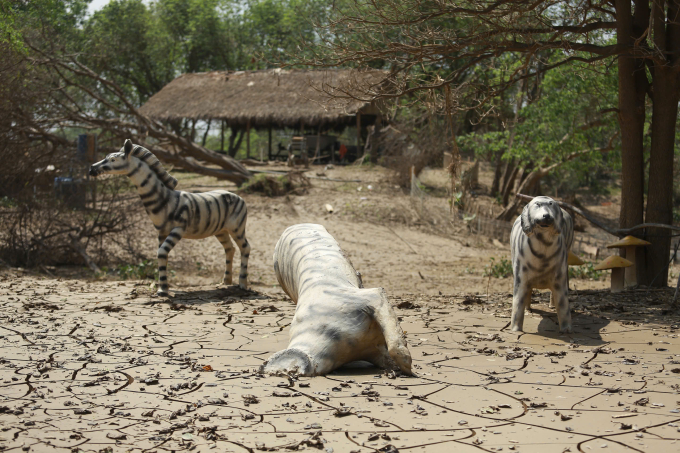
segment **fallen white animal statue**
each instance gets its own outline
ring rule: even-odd
[[[274,266],[277,278],[282,288],[297,305],[290,331],[290,341],[288,348],[272,355],[261,369],[266,373],[294,373],[305,376],[324,375],[347,363],[355,361],[368,361],[381,368],[397,369],[411,376],[411,356],[397,318],[383,288],[363,289],[361,278],[337,242],[323,226],[314,224],[297,224],[286,229],[276,245],[274,255]]]

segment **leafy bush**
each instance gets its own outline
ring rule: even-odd
[[[513,274],[512,264],[510,260],[503,258],[501,258],[499,262],[495,262],[495,258],[491,258],[489,265],[485,266],[484,274],[485,278],[491,276],[497,278],[506,278],[512,276]]]
[[[116,275],[123,280],[132,279],[136,280],[153,279],[155,280],[158,276],[158,269],[155,260],[144,260],[138,264],[128,264],[120,265],[113,269],[112,273]]]
[[[602,272],[594,269],[594,265],[591,263],[587,263],[580,266],[569,266],[569,277],[579,279],[586,279],[599,280],[602,276]]]
[[[302,194],[310,186],[308,178],[299,172],[289,172],[287,175],[275,176],[262,173],[255,175],[248,181],[241,186],[240,191],[246,193],[260,193],[269,197],[273,197],[286,195],[298,190],[302,190]]]

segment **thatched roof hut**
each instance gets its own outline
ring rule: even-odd
[[[140,109],[141,114],[160,120],[192,119],[197,120],[224,120],[231,127],[269,128],[294,127],[324,127],[356,124],[358,112],[362,115],[377,115],[379,111],[375,104],[367,98],[366,93],[378,93],[384,85],[387,73],[377,70],[361,71],[345,69],[335,70],[276,70],[225,72],[191,73],[181,75],[148,100]]]

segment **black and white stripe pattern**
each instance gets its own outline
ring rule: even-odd
[[[511,327],[513,331],[523,330],[524,310],[530,305],[532,289],[550,289],[556,305],[560,332],[571,332],[572,328],[568,297],[568,254],[573,241],[573,222],[570,215],[559,207],[558,203],[550,197],[535,197],[523,210],[522,214],[515,221],[511,234],[511,256],[514,278],[513,305]]]
[[[106,174],[127,175],[137,188],[145,209],[158,232],[159,295],[168,296],[167,267],[168,255],[181,239],[198,239],[215,236],[223,246],[226,254],[226,268],[222,284],[232,284],[232,261],[235,252],[232,241],[232,237],[241,252],[241,266],[239,276],[239,286],[243,289],[247,288],[247,268],[250,251],[250,246],[245,236],[247,211],[244,200],[236,194],[223,190],[219,190],[197,194],[174,190],[178,180],[168,174],[156,157],[148,150],[127,140],[120,152],[110,154],[103,160],[91,166],[90,175],[95,176]]]

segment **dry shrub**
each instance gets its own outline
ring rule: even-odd
[[[394,121],[388,126],[381,129],[375,138],[375,147],[381,150],[380,163],[392,171],[391,182],[404,187],[409,187],[411,178],[410,173],[413,166],[417,175],[425,166],[443,166],[443,153],[450,149],[442,118],[431,115],[424,114],[398,121]]]
[[[274,197],[287,195],[293,193],[300,195],[306,193],[306,190],[310,185],[309,179],[300,172],[296,171],[292,171],[287,174],[279,176],[262,173],[256,175],[247,182],[243,184],[239,190],[244,193],[259,193],[269,197]]]
[[[74,208],[70,202],[52,192],[39,192],[32,197],[26,197],[24,192],[11,197],[4,197],[0,209],[0,259],[13,266],[62,265],[66,264],[79,265],[88,264],[88,258],[98,265],[113,263],[142,258],[136,251],[140,249],[136,235],[127,234],[134,226],[140,215],[130,208],[131,200],[126,187],[121,187],[119,179],[97,185],[98,200],[94,207],[90,201],[83,208]]]
[[[46,118],[53,107],[45,94],[53,88],[43,72],[24,61],[23,56],[0,44],[0,260],[14,266],[34,266],[44,264],[86,264],[86,256],[99,264],[135,254],[135,237],[124,234],[135,222],[135,216],[127,205],[129,196],[124,182],[119,180],[98,184],[97,202],[94,206],[84,185],[75,198],[56,193],[55,177],[85,178],[88,164],[77,158],[75,138],[77,131],[64,129],[60,124]]]

